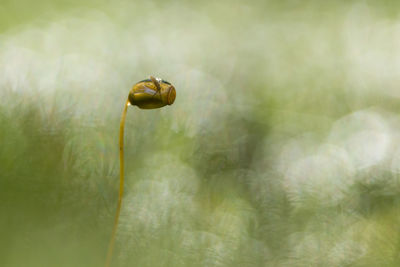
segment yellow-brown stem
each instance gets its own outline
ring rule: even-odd
[[[120,123],[119,140],[119,146],[120,168],[120,182],[117,209],[113,226],[111,239],[109,245],[107,256],[106,260],[105,267],[109,267],[111,263],[116,234],[119,218],[121,208],[124,186],[124,153],[123,149],[124,143],[124,128],[126,115],[128,106],[129,106],[129,100],[127,100],[126,104],[125,104]]]

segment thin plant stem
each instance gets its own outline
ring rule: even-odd
[[[125,104],[120,123],[119,140],[119,147],[120,169],[120,183],[119,190],[118,203],[114,222],[111,239],[109,245],[107,256],[106,260],[105,267],[109,267],[111,263],[114,246],[116,233],[118,225],[119,218],[122,202],[124,186],[124,153],[123,149],[124,145],[124,132],[125,120],[127,111],[129,104],[129,100],[127,100],[126,104]]]

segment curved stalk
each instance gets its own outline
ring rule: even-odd
[[[125,104],[120,123],[119,140],[119,147],[120,169],[120,181],[118,201],[117,207],[112,233],[111,239],[109,245],[107,256],[106,260],[105,267],[109,267],[111,263],[114,245],[115,241],[115,237],[118,225],[119,218],[122,202],[123,193],[124,187],[124,153],[123,149],[124,143],[124,131],[125,121],[128,105],[129,107],[129,100],[127,100],[126,104]]]
[[[120,172],[120,181],[118,203],[113,227],[105,264],[105,267],[109,267],[111,263],[118,224],[122,202],[124,186],[124,153],[123,149],[124,143],[124,129],[127,110],[129,105],[135,105],[142,109],[154,109],[173,104],[175,100],[176,94],[175,88],[169,82],[150,76],[150,80],[144,80],[135,84],[133,88],[130,91],[125,105],[123,111],[120,124],[119,141]],[[151,80],[156,88],[155,94],[147,92],[150,91],[154,91],[152,86],[145,84]],[[158,92],[159,98],[154,97]]]

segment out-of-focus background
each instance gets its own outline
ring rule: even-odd
[[[121,217],[112,266],[171,267],[254,266],[400,266],[400,1],[191,1],[156,1],[0,0],[0,266],[103,266],[117,202],[119,176],[118,153],[118,133],[120,116],[129,91],[134,83],[153,75],[173,83],[178,91],[175,105],[157,110],[141,110],[135,107],[129,107],[125,134],[126,184]]]

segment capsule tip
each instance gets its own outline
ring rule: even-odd
[[[172,105],[174,103],[176,96],[176,91],[174,87],[172,85],[171,88],[169,90],[167,99],[167,103],[168,105]]]

